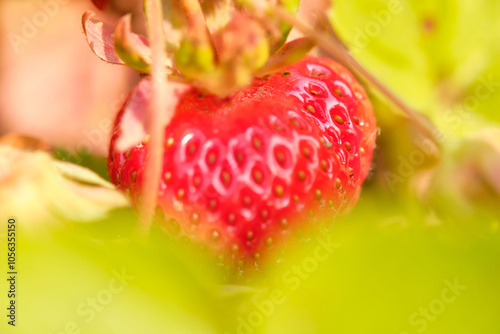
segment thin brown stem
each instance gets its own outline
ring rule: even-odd
[[[152,96],[149,110],[150,140],[145,172],[145,179],[143,187],[143,200],[140,212],[140,222],[139,227],[141,233],[146,235],[149,233],[156,208],[159,188],[158,187],[162,166],[164,130],[167,117],[165,113],[166,108],[166,101],[164,92],[167,90],[167,70],[164,65],[167,59],[165,47],[165,39],[163,25],[163,12],[161,0],[145,0],[145,9],[148,21],[148,32],[152,53],[152,66],[151,70],[152,82]]]

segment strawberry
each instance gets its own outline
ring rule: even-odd
[[[251,85],[226,98],[205,95],[193,88],[182,96],[175,111],[175,116],[165,130],[165,149],[159,199],[160,226],[171,234],[184,237],[206,246],[232,267],[252,268],[272,259],[272,249],[279,248],[301,230],[307,230],[323,222],[331,223],[337,215],[344,213],[354,205],[359,195],[361,185],[367,175],[375,142],[376,126],[372,107],[362,87],[346,69],[332,60],[308,57],[278,73],[255,79]],[[116,143],[122,134],[119,126],[123,115],[124,107],[117,117],[109,154],[109,170],[113,182],[121,189],[128,192],[136,205],[140,204],[145,161],[148,148],[147,140],[125,152],[118,151]]]
[[[92,3],[98,8],[102,10],[105,9],[108,5],[109,4],[109,0],[92,0]]]

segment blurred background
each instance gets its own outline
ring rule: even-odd
[[[83,149],[102,155],[106,153],[106,144],[110,129],[109,125],[128,91],[138,79],[137,73],[124,67],[108,65],[97,58],[91,51],[84,37],[81,22],[82,14],[87,10],[97,10],[89,0],[48,0],[44,1],[14,0],[2,0],[0,10],[1,19],[0,50],[1,69],[0,80],[0,133],[15,132],[31,135],[55,145],[64,146],[68,149]],[[100,18],[114,24],[119,17],[129,12],[135,12],[134,23],[139,31],[143,30],[144,21],[141,1],[114,1],[109,9],[104,13],[100,13]]]
[[[19,212],[25,222],[20,239],[19,327],[11,333],[356,333],[413,334],[500,333],[500,120],[500,2],[495,0],[444,0],[440,1],[384,0],[302,0],[300,16],[315,21],[317,11],[328,14],[331,25],[359,63],[403,101],[424,122],[415,122],[365,80],[374,105],[380,131],[371,173],[364,186],[360,201],[350,216],[285,256],[284,262],[261,274],[256,280],[227,285],[222,274],[208,260],[192,253],[156,231],[148,242],[134,239],[135,214],[118,199],[104,201],[112,195],[92,192],[91,202],[87,192],[72,196],[74,188],[52,193],[45,182],[54,176],[48,172],[33,173],[39,159],[0,160],[0,212]],[[85,10],[96,10],[88,0],[0,0],[0,134],[19,133],[38,138],[65,153],[62,160],[76,160],[107,179],[105,159],[111,122],[127,92],[140,79],[137,73],[124,67],[105,64],[90,51],[81,28],[81,16]],[[141,1],[114,0],[98,17],[113,24],[125,13],[132,12],[135,32],[145,32]],[[313,257],[319,244],[329,254],[324,260]],[[34,229],[31,221],[43,226],[58,222],[56,229]],[[4,279],[0,287],[3,299],[8,287]],[[2,227],[0,238],[4,249],[5,231]]]

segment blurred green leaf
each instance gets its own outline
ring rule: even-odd
[[[215,304],[212,291],[213,273],[205,265],[194,266],[202,261],[183,248],[183,252],[164,236],[152,235],[150,241],[144,242],[125,235],[103,238],[78,225],[69,225],[44,237],[32,238],[23,233],[26,228],[19,220],[19,279],[23,282],[18,284],[18,325],[15,333],[55,333],[64,332],[67,326],[75,326],[83,332],[96,333],[137,333],[141,332],[156,333],[217,333],[219,326],[216,309],[206,306]],[[110,220],[94,225],[95,229],[111,228],[115,231],[132,222],[129,214],[127,220],[116,221]]]
[[[345,220],[335,225],[330,232],[310,241],[308,245],[287,258],[286,263],[270,274],[266,290],[240,315],[249,327],[254,328],[260,318],[256,314],[270,314],[255,333],[421,333],[467,333],[477,331],[483,333],[495,333],[500,330],[495,311],[499,309],[500,288],[493,283],[500,273],[500,236],[497,223],[483,221],[480,229],[470,221],[468,226],[450,226],[442,223],[430,212],[426,212],[416,203],[406,200],[395,200],[391,202],[386,198],[375,199],[374,193],[365,193],[353,213]],[[320,240],[330,240],[336,246],[330,255]],[[458,290],[454,292],[450,290],[449,285],[459,285]],[[431,314],[427,320],[425,311]]]
[[[426,333],[497,333],[500,329],[497,319],[500,296],[500,289],[496,279],[500,273],[500,233],[498,221],[466,222],[448,225],[413,200],[376,195],[376,188],[364,192],[359,204],[349,217],[311,240],[287,251],[279,263],[242,285],[227,285],[223,273],[217,271],[214,262],[197,250],[169,238],[155,230],[147,240],[135,239],[135,216],[128,211],[115,212],[112,217],[94,224],[69,224],[44,236],[34,237],[23,231],[30,226],[20,224],[19,253],[20,291],[18,301],[20,315],[16,333],[58,333],[74,323],[84,332],[99,333],[320,333],[418,333],[425,327]],[[425,319],[426,309],[432,320]],[[454,293],[450,285],[459,286]]]
[[[396,0],[356,1],[335,1],[334,13],[332,23],[358,60],[363,64],[378,78],[412,105],[434,118],[448,109],[466,102],[468,97],[475,96],[477,87],[485,80],[493,81],[490,94],[472,105],[473,109],[491,120],[500,122],[500,117],[491,107],[494,102],[498,105],[500,98],[500,72],[498,68],[498,62],[500,30],[499,25],[500,5],[494,0],[474,0],[416,1]]]

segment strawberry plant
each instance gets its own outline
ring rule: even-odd
[[[308,37],[284,43],[288,29],[283,33],[275,27],[278,37],[266,37],[265,30],[272,30],[274,22],[270,18],[250,15],[254,6],[228,9],[230,17],[226,25],[211,34],[205,23],[201,6],[194,1],[181,1],[188,23],[187,35],[169,50],[172,56],[163,67],[161,73],[169,72],[171,79],[177,81],[166,91],[173,91],[168,105],[159,103],[164,109],[154,108],[155,81],[145,78],[131,94],[117,116],[109,156],[109,172],[114,183],[130,196],[135,206],[144,213],[157,205],[159,227],[181,238],[187,238],[210,249],[222,264],[241,272],[243,268],[256,269],[270,257],[268,253],[286,250],[282,245],[289,239],[322,224],[328,225],[354,205],[368,173],[376,136],[376,124],[371,104],[364,90],[351,73],[335,61],[316,57],[300,59],[314,44]],[[90,46],[99,57],[111,63],[125,64],[155,76],[151,42],[130,32],[130,17],[123,18],[111,34],[112,28],[95,20],[94,15],[89,12],[84,15],[83,23]],[[168,116],[169,121],[160,138],[152,138],[157,132],[129,133],[132,126],[147,129],[147,123],[137,124],[137,115],[146,116],[151,109],[150,119]],[[149,157],[160,155],[162,161],[159,169]],[[143,220],[147,227],[149,217],[145,216]]]
[[[403,1],[349,1],[143,0],[143,12],[123,13],[120,1],[89,1],[81,7],[83,35],[78,36],[107,67],[117,70],[127,67],[134,71],[130,88],[109,112],[113,124],[95,152],[107,151],[107,157],[60,146],[14,132],[0,137],[0,218],[9,224],[7,244],[11,268],[2,303],[8,305],[6,330],[24,333],[394,333],[497,333],[500,291],[494,281],[498,274],[500,134],[496,112],[499,95],[496,20],[499,8],[488,1],[454,1],[414,3]]]

